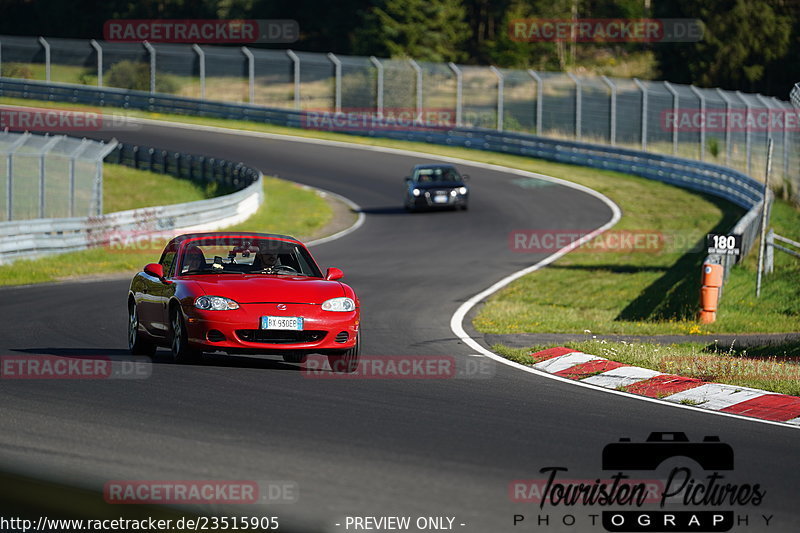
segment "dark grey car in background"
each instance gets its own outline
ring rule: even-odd
[[[466,210],[468,208],[469,188],[465,182],[470,176],[460,174],[453,165],[443,164],[422,164],[414,167],[410,175],[405,178],[406,184],[404,206],[408,211],[445,208]]]

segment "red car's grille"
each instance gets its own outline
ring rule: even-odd
[[[326,336],[326,331],[311,330],[301,331],[271,330],[250,329],[248,330],[236,330],[236,335],[243,341],[247,342],[277,344],[307,343],[320,341]]]

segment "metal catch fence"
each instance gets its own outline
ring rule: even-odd
[[[0,76],[104,87],[126,88],[219,102],[241,103],[287,109],[386,114],[411,110],[418,115],[433,114],[457,127],[477,127],[637,149],[724,165],[762,180],[768,137],[774,140],[773,182],[800,203],[800,162],[798,158],[800,119],[790,103],[772,97],[655,81],[576,75],[568,73],[431,63],[404,60],[225,46],[147,43],[118,43],[49,38],[0,36]],[[800,101],[797,90],[791,98]]]
[[[97,215],[102,213],[103,160],[117,145],[116,141],[105,143],[62,136],[35,135],[28,133],[13,133],[0,131],[0,162],[0,220],[7,221]]]

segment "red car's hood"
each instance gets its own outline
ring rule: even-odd
[[[331,298],[344,296],[345,292],[341,284],[337,281],[328,281],[317,278],[263,275],[200,275],[192,277],[192,281],[207,295],[224,296],[242,304],[253,303],[272,303],[276,302],[295,303],[320,304]]]

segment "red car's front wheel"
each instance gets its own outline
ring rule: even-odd
[[[188,341],[188,335],[180,309],[175,309],[172,314],[171,323],[172,334],[171,343],[171,350],[173,361],[177,363],[192,363],[201,360],[201,352],[191,347]]]
[[[334,372],[345,373],[353,373],[358,367],[360,352],[360,331],[357,336],[355,345],[351,348],[340,354],[328,354],[328,361],[331,368]]]
[[[155,354],[157,347],[155,344],[144,339],[139,331],[139,324],[138,311],[135,302],[131,301],[129,305],[128,345],[129,350],[132,355],[141,355],[152,356]]]

